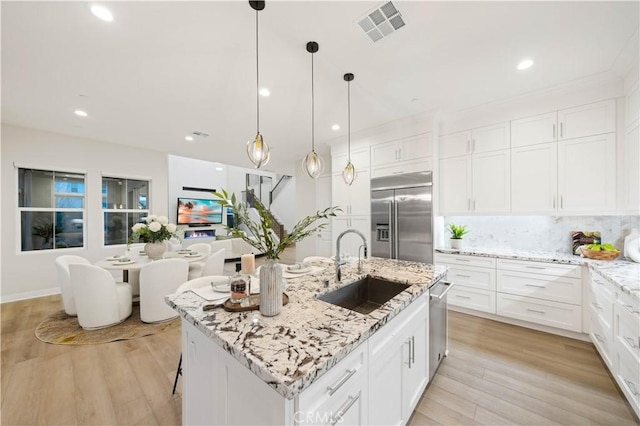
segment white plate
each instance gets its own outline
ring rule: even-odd
[[[135,263],[135,260],[131,260],[125,261],[115,260],[117,261],[112,261],[113,265],[127,265]]]
[[[230,287],[229,283],[222,283],[224,284],[219,284],[215,286],[212,287],[215,292],[225,293],[229,293],[230,291]]]
[[[197,257],[201,256],[201,253],[197,252],[191,252],[182,254],[184,257]]]
[[[292,274],[302,274],[310,272],[312,269],[312,267],[310,266],[308,267],[304,267],[304,268],[289,270],[291,269],[285,269],[286,272]]]
[[[177,253],[181,254],[185,254],[192,253],[192,251],[188,249],[180,249],[182,250],[177,250]]]

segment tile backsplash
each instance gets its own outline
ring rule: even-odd
[[[625,238],[633,228],[640,228],[640,216],[445,216],[444,221],[444,231],[442,240],[436,243],[436,247],[449,247],[449,233],[445,230],[451,222],[457,225],[466,225],[470,232],[464,236],[465,247],[474,248],[511,248],[519,250],[535,250],[566,253],[571,253],[571,231],[601,231],[602,243],[611,243],[622,250]]]

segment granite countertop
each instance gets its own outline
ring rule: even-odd
[[[278,316],[265,318],[257,311],[231,313],[219,308],[213,311],[203,312],[202,305],[208,303],[191,291],[168,296],[165,301],[185,318],[285,398],[291,399],[309,386],[371,335],[426,291],[434,283],[446,275],[447,267],[419,263],[377,258],[372,258],[363,262],[363,274],[357,274],[357,263],[342,265],[342,283],[336,283],[334,266],[330,266],[318,273],[288,280],[287,292],[290,301]],[[408,284],[410,287],[370,314],[362,314],[317,300],[316,296],[353,282],[365,275]],[[329,279],[329,288],[325,289],[322,282]]]
[[[604,261],[591,259],[565,253],[503,249],[495,249],[465,248],[461,250],[456,250],[448,248],[438,248],[434,251],[441,253],[466,255],[497,258],[555,263],[579,265],[587,265],[590,269],[598,272],[606,279],[623,291],[640,299],[640,264],[624,259],[619,258],[613,261]]]

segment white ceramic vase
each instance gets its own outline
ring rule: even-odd
[[[145,243],[144,250],[149,259],[153,260],[157,260],[162,258],[167,249],[166,245],[164,241],[159,241],[155,242]]]
[[[270,317],[278,315],[281,311],[283,306],[283,287],[282,268],[275,259],[268,259],[260,269],[260,313],[264,316]]]
[[[463,247],[463,239],[450,239],[450,242],[451,248],[457,250],[461,250]]]

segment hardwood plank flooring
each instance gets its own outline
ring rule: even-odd
[[[450,352],[422,397],[410,421],[409,425],[553,425],[633,425],[637,423],[591,344],[458,313],[450,312]],[[181,348],[180,329],[143,338],[92,346],[70,346],[45,344],[34,338],[35,327],[45,316],[62,308],[60,295],[1,304],[0,425],[68,425],[72,424],[179,425],[181,420],[180,385],[175,396],[171,392]],[[282,260],[288,263],[295,262],[295,250],[288,250]],[[225,265],[226,273],[234,272],[233,262]]]

